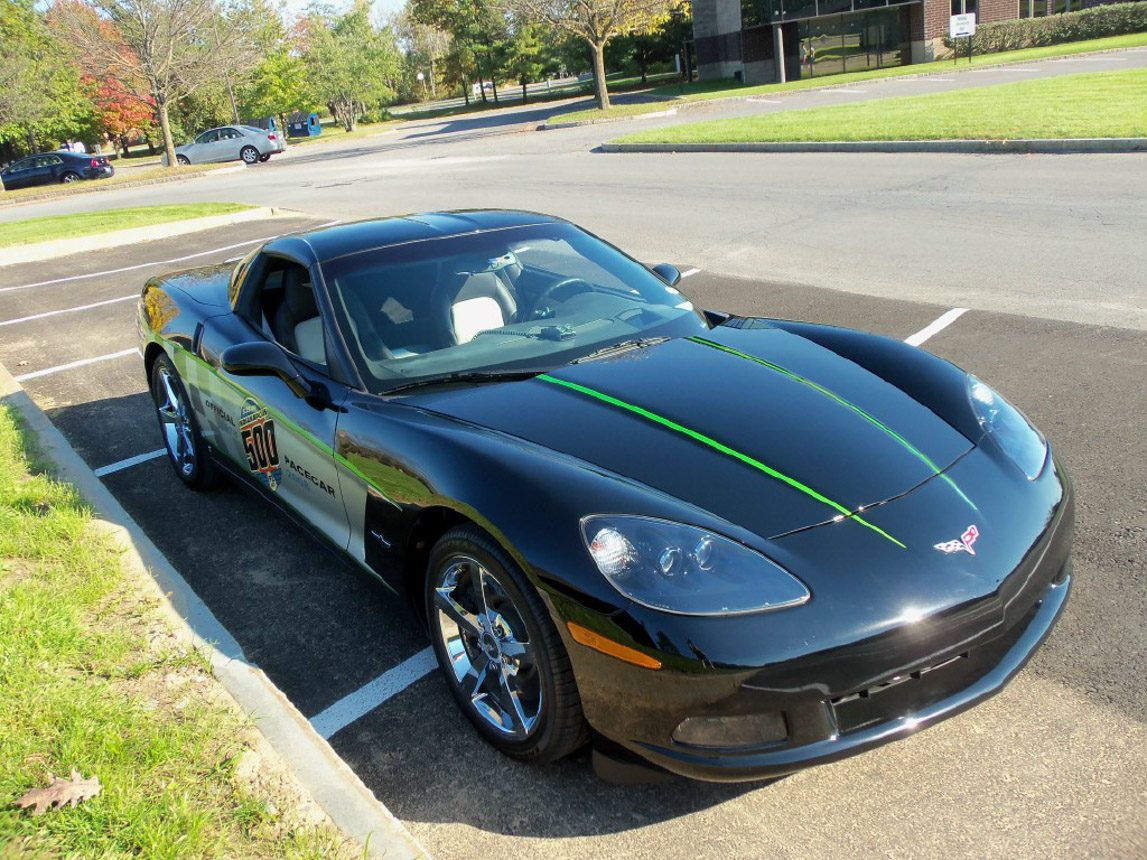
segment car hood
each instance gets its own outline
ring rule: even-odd
[[[936,414],[881,377],[800,336],[775,328],[735,329],[719,327],[701,337],[674,339],[583,364],[569,365],[526,381],[426,391],[410,398],[417,405],[446,416],[509,434],[624,476],[703,509],[769,539],[855,514],[861,523],[885,534],[862,517],[862,509],[905,494],[942,472],[973,447],[973,443]]]

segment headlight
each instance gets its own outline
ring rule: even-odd
[[[682,615],[717,616],[757,612],[804,604],[811,596],[806,586],[770,559],[736,542],[696,527],[651,518],[629,515],[592,515],[581,519],[584,541],[599,570],[616,590],[638,604],[658,610]]]
[[[981,428],[992,437],[999,446],[1030,480],[1034,480],[1042,471],[1047,458],[1048,446],[1045,438],[1027,419],[1024,415],[990,387],[970,374],[967,378],[967,387],[969,399]]]

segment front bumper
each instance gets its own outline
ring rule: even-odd
[[[772,778],[853,755],[910,734],[971,707],[1000,691],[1024,666],[1049,633],[1065,607],[1072,581],[1070,555],[1074,515],[1070,484],[1065,484],[1065,494],[1058,510],[1021,565],[1009,573],[996,593],[943,614],[926,638],[913,638],[901,629],[818,654],[808,661],[782,662],[745,670],[650,671],[623,665],[602,655],[580,653],[575,663],[591,671],[578,673],[584,708],[592,727],[609,741],[670,772],[695,779],[730,782]],[[780,714],[785,728],[783,739],[747,746],[681,744],[673,731],[687,716],[732,717],[765,713]]]

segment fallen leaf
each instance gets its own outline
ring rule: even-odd
[[[34,807],[32,815],[39,816],[50,808],[61,808],[66,805],[76,806],[79,802],[90,799],[100,794],[102,787],[97,776],[85,780],[80,772],[73,768],[70,779],[54,778],[47,788],[32,789],[15,802],[15,806],[22,808]]]

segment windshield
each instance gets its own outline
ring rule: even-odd
[[[685,336],[704,332],[708,327],[689,301],[632,258],[569,224],[557,222],[418,242],[345,256],[323,264],[323,274],[344,334],[367,387],[376,393],[420,381],[478,371],[549,370],[614,343],[643,338]]]

